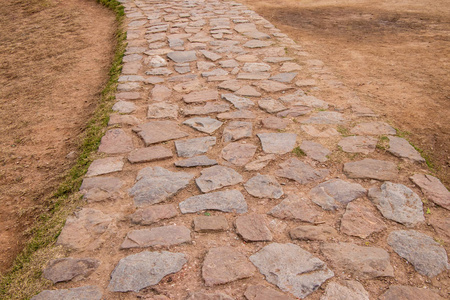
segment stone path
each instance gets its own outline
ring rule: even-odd
[[[443,299],[449,296],[450,286],[448,256],[450,237],[450,194],[437,178],[430,176],[419,153],[390,126],[368,108],[319,61],[266,20],[239,3],[212,0],[172,1],[150,0],[123,0],[127,18],[128,44],[117,93],[117,102],[106,133],[101,142],[98,159],[92,163],[81,188],[87,203],[69,218],[57,242],[66,255],[49,261],[42,275],[55,283],[53,290],[44,291],[32,299],[323,299]]]

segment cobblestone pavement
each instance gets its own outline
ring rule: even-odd
[[[128,44],[113,113],[99,149],[99,158],[92,163],[80,189],[88,203],[68,219],[56,244],[67,249],[67,257],[56,258],[48,263],[42,275],[55,283],[54,290],[44,291],[32,299],[418,299],[445,299],[450,291],[447,251],[450,240],[450,193],[436,178],[428,175],[424,161],[417,151],[377,114],[369,109],[319,61],[267,21],[239,3],[210,0],[177,1],[123,0],[127,18]]]

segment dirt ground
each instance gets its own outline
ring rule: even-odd
[[[324,0],[239,0],[267,19],[302,46],[305,50],[323,61],[343,83],[356,92],[365,105],[371,108],[397,128],[410,133],[407,137],[417,147],[424,150],[430,157],[437,175],[446,186],[450,187],[450,4],[448,0],[401,1],[367,0],[348,0],[342,1]]]
[[[115,31],[115,19],[114,14],[93,0],[0,0],[0,200],[0,275],[8,268],[26,240],[26,232],[42,208],[43,201],[55,188],[74,161],[76,155],[67,155],[77,149],[77,142],[100,97],[101,89],[106,82],[113,51],[113,35]]]

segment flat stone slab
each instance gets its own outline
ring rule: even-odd
[[[197,185],[202,192],[205,193],[227,186],[235,185],[243,181],[242,176],[234,170],[230,168],[222,166],[214,166],[209,168],[201,170],[201,176],[196,179]]]
[[[300,247],[291,243],[285,244],[273,243],[266,246],[250,257],[251,261],[265,277],[267,281],[277,286],[283,291],[288,292],[299,298],[304,298],[316,290],[328,279],[334,276],[334,273],[327,267],[325,263]]]
[[[225,212],[230,212],[243,213],[247,212],[247,204],[243,195],[239,191],[235,190],[228,190],[224,191],[216,192],[200,195],[190,197],[183,201],[179,205],[180,209],[183,214],[188,213],[194,213],[205,210],[217,210]]]
[[[244,47],[251,48],[259,48],[268,47],[272,45],[273,44],[272,42],[268,42],[256,40],[251,40],[243,44]]]
[[[161,146],[157,145],[159,146],[153,146],[144,148],[140,148],[133,151],[128,155],[128,158],[129,162],[134,163],[140,163],[160,160],[167,159],[173,157],[173,154],[171,150],[165,147]]]
[[[263,127],[270,129],[279,129],[281,130],[286,128],[288,124],[288,121],[284,119],[271,116],[268,117],[263,119],[262,118],[261,124],[262,122]]]
[[[229,105],[225,103],[218,103],[208,102],[203,106],[198,106],[188,107],[183,110],[183,114],[186,116],[197,115],[205,115],[214,113],[218,113],[225,112],[230,110],[230,105]]]
[[[207,152],[210,148],[216,144],[216,137],[206,136],[208,137],[203,137],[185,140],[179,140],[175,141],[175,146],[177,153],[179,157],[192,157],[199,154],[203,154]]]
[[[206,166],[210,166],[217,165],[218,164],[216,160],[208,158],[207,156],[203,155],[199,156],[197,156],[183,160],[175,162],[175,166],[180,167],[191,167]]]
[[[259,72],[263,72],[270,71],[271,67],[270,65],[263,63],[258,63],[246,62],[242,68],[243,71],[245,72],[252,73]]]
[[[178,212],[175,205],[171,204],[164,205],[155,205],[139,209],[134,213],[130,217],[132,223],[142,225],[150,225],[157,222],[161,220],[168,219],[172,218],[178,215]]]
[[[228,81],[224,81],[218,85],[219,88],[235,92],[241,88],[243,84],[243,82],[238,80],[226,80]]]
[[[128,233],[124,241],[121,245],[121,249],[138,248],[151,247],[162,246],[166,247],[186,243],[191,241],[190,231],[187,227],[183,226],[169,225],[170,226],[165,226],[148,229],[134,230]]]
[[[88,169],[87,174],[86,172],[86,177],[90,177],[95,176],[112,173],[115,172],[122,171],[124,163],[122,157],[110,157],[102,159],[98,159],[92,162]]]
[[[324,241],[337,238],[339,237],[338,232],[333,227],[326,225],[319,225],[315,226],[309,225],[302,225],[304,226],[299,226],[292,229],[289,232],[291,239],[298,240]]]
[[[217,90],[215,89],[206,89],[208,90],[204,90],[192,92],[184,96],[183,97],[183,101],[187,103],[193,103],[204,102],[218,99],[219,94]]]
[[[212,294],[200,292],[196,292],[192,294],[185,300],[232,300],[234,299],[225,294],[221,293],[216,293]]]
[[[255,97],[259,97],[262,95],[256,89],[248,85],[244,85],[246,86],[243,86],[239,89],[235,91],[235,94],[241,96]]]
[[[398,137],[393,136],[389,136],[389,148],[386,150],[397,157],[409,159],[416,162],[425,162],[425,160],[420,154],[406,139]]]
[[[199,131],[211,134],[213,133],[222,126],[223,122],[217,120],[209,117],[194,117],[183,122],[183,124],[187,125]]]
[[[296,143],[297,135],[293,133],[261,133],[257,135],[261,142],[263,151],[266,153],[280,154],[284,154],[292,151],[295,147]]]
[[[439,179],[433,176],[425,174],[416,174],[409,179],[418,186],[419,186],[422,191],[427,198],[432,201],[438,205],[450,210],[450,193],[447,189],[441,182]]]
[[[319,130],[312,125],[302,125],[301,128],[303,130],[308,134],[314,137],[319,137],[324,138],[329,137],[338,136],[340,135],[338,131],[336,129],[332,128],[328,128],[322,131]]]
[[[386,123],[382,122],[364,122],[366,123],[361,123],[352,128],[350,131],[352,134],[363,135],[394,135],[396,134],[396,130],[392,127]]]
[[[235,248],[226,246],[226,247],[211,248],[206,255],[202,267],[202,276],[206,286],[211,286],[223,284],[242,279],[247,278],[252,276],[256,270],[254,266],[248,261],[247,257],[240,253]]]
[[[380,294],[379,300],[421,300],[425,299],[432,300],[444,300],[444,298],[440,296],[436,293],[426,288],[419,288],[411,286],[391,285],[387,291],[381,295]]]
[[[398,170],[396,165],[392,162],[370,159],[362,159],[364,160],[353,162],[349,162],[344,164],[344,173],[350,178],[375,179],[383,181],[390,180],[396,180],[398,177]]]
[[[387,240],[388,243],[397,254],[405,259],[414,266],[415,270],[421,274],[429,277],[433,277],[450,268],[448,261],[447,254],[444,248],[431,237],[429,236],[414,230],[398,230],[390,233]]]
[[[255,171],[260,170],[267,166],[270,162],[276,158],[277,157],[273,154],[269,154],[260,157],[257,159],[249,163],[245,166],[245,170],[250,171]]]
[[[392,220],[405,225],[409,227],[417,225],[425,220],[423,213],[423,204],[419,196],[406,186],[390,182],[384,182],[380,188],[376,187],[370,189],[368,195],[370,200],[374,203],[385,218]]]
[[[290,89],[293,89],[293,87],[280,82],[278,82],[270,80],[264,80],[254,83],[254,85],[260,88],[266,92],[270,93],[274,93],[286,91]],[[268,79],[270,76],[269,74],[269,76]]]
[[[199,52],[203,54],[206,58],[212,61],[216,61],[222,58],[222,56],[216,53],[210,51],[204,50],[199,50]]]
[[[128,114],[133,112],[137,109],[136,105],[132,102],[126,101],[118,101],[113,105],[112,110],[116,112],[124,114]]]
[[[278,115],[275,116],[284,118],[289,117],[295,117],[302,116],[311,112],[311,108],[304,106],[296,106],[282,111],[276,114]]]
[[[292,82],[297,75],[299,73],[293,72],[288,72],[284,73],[280,73],[273,76],[268,79],[276,81],[283,83],[288,83]]]
[[[235,142],[236,143],[231,143],[224,147],[221,153],[222,158],[227,161],[233,164],[238,166],[242,166],[248,163],[253,157],[257,149],[257,146],[250,144],[239,143]]]
[[[146,146],[153,144],[171,140],[176,139],[182,138],[188,136],[188,134],[180,130],[178,124],[173,121],[162,120],[164,121],[152,121],[138,126],[132,129],[143,139]]]
[[[118,124],[137,125],[143,122],[135,116],[128,115],[112,114],[111,113],[110,118],[108,124],[108,126],[110,126]]]
[[[121,259],[111,274],[111,280],[108,286],[108,290],[115,292],[126,292],[130,291],[139,292],[141,289],[158,284],[165,276],[180,271],[183,266],[187,261],[186,255],[182,253],[173,253],[165,251],[159,252],[153,252],[145,251],[137,254],[131,255]]]
[[[269,113],[276,113],[288,109],[283,104],[276,100],[271,98],[265,98],[258,101],[258,106],[263,110]]]
[[[196,52],[194,51],[175,51],[167,54],[167,57],[177,63],[184,63],[193,61],[197,60]]]
[[[49,262],[43,272],[42,276],[47,279],[55,283],[86,278],[96,270],[100,264],[100,260],[89,258],[64,258],[54,259]]]
[[[123,184],[122,180],[118,178],[112,177],[95,177],[93,178],[85,178],[82,183],[80,190],[84,195],[84,199],[85,199],[89,202],[93,202],[107,200],[115,200],[119,197],[119,192]]]
[[[247,181],[244,186],[248,193],[255,197],[261,198],[265,198],[278,199],[284,194],[282,187],[274,177],[269,175],[264,175],[258,174]]]
[[[281,177],[290,179],[295,181],[301,184],[305,184],[321,180],[325,178],[329,173],[329,169],[314,169],[309,165],[301,161],[296,158],[292,158],[280,164],[280,169],[276,170],[275,175]]]
[[[440,216],[432,216],[429,220],[429,221],[438,235],[440,239],[449,244],[450,244],[450,219],[449,217],[445,218],[441,218]]]
[[[305,120],[301,122],[304,124],[342,124],[345,120],[342,114],[338,112],[326,111],[320,111]]]
[[[235,94],[222,94],[221,97],[226,100],[233,104],[236,108],[240,110],[244,109],[248,109],[254,106],[255,105],[253,101],[247,98],[234,95]]]
[[[300,146],[300,149],[305,152],[307,156],[311,158],[320,162],[324,162],[328,160],[328,155],[331,154],[331,151],[320,144],[312,141],[303,141]]]
[[[360,185],[356,183],[352,183],[344,181],[340,179],[332,179],[327,181],[320,184],[309,191],[309,195],[312,201],[326,210],[335,210],[339,208],[344,207],[350,202],[358,198],[365,196],[367,192],[365,188]]]
[[[158,102],[160,103],[155,103],[148,106],[147,118],[150,119],[171,118],[175,118],[175,120],[178,116],[178,112],[179,108],[178,105],[165,102]]]
[[[247,288],[244,294],[245,298],[248,300],[293,300],[294,298],[275,290],[262,285],[252,285]]]
[[[253,112],[246,110],[239,110],[237,111],[229,112],[218,114],[217,117],[219,119],[226,119],[224,120],[231,119],[252,119],[256,118],[255,114]]]
[[[193,221],[194,231],[199,232],[210,232],[225,231],[229,229],[229,227],[227,219],[223,216],[196,216]]]
[[[381,218],[377,217],[373,208],[368,206],[365,206],[358,203],[352,202],[347,205],[346,210],[341,220],[340,231],[348,235],[352,236],[356,236],[364,239],[371,235],[371,234],[381,232],[387,229],[386,225]]]
[[[302,198],[297,195],[290,194],[279,204],[272,208],[268,213],[268,214],[280,219],[295,220],[312,223],[316,223],[322,214],[321,212],[314,207],[309,199]]]
[[[374,138],[367,136],[351,136],[343,138],[340,142],[339,140],[338,146],[340,146],[344,152],[351,153],[362,153],[367,155],[375,150],[378,140]]]
[[[242,216],[237,217],[235,222],[236,228],[236,232],[246,241],[252,242],[263,241],[271,241],[273,237],[267,225],[264,215],[258,214],[252,214],[248,215]]]
[[[228,142],[240,140],[240,139],[253,136],[252,135],[252,127],[253,127],[251,122],[237,121],[232,121],[228,123],[224,129],[222,136],[223,142],[227,143]]]
[[[382,248],[372,247],[364,247],[349,243],[327,243],[322,245],[321,250],[325,257],[330,260],[335,269],[340,271],[341,274],[348,274],[357,279],[371,279],[379,277],[394,277],[393,267],[391,267],[389,253]]]
[[[260,72],[250,73],[240,72],[237,77],[237,79],[248,80],[262,80],[270,78],[270,73],[266,72]]]
[[[184,172],[173,172],[158,166],[156,167],[148,167],[140,170],[136,178],[137,182],[129,191],[129,195],[134,196],[134,204],[139,207],[141,206],[155,204],[162,202],[172,197],[179,191],[187,186],[194,175]]]
[[[330,282],[327,286],[324,294],[321,298],[321,300],[369,300],[369,294],[364,288],[362,284],[357,281],[351,280],[341,280],[337,282]]]
[[[34,300],[51,300],[72,299],[95,300],[101,300],[103,295],[102,291],[99,287],[95,286],[85,286],[81,287],[68,289],[50,290],[45,290],[30,299]]]
[[[289,62],[284,62],[280,69],[281,72],[287,72],[298,71],[302,69],[302,66],[298,65],[297,63]]]
[[[102,137],[100,145],[97,152],[100,152],[110,154],[120,154],[129,152],[134,149],[131,136],[127,135],[124,130],[120,129],[112,129],[107,131],[105,135]]]

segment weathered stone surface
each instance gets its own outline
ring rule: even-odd
[[[200,52],[208,59],[212,61],[216,61],[222,58],[222,56],[210,51],[205,50],[201,50],[198,52]]]
[[[227,219],[223,216],[199,216],[194,218],[193,223],[194,227],[194,231],[199,232],[221,231],[226,231],[229,227]]]
[[[279,199],[284,193],[280,185],[274,177],[268,175],[264,175],[258,174],[247,181],[244,186],[248,193],[256,197],[260,198],[264,198]]]
[[[213,89],[207,89],[209,90],[204,90],[192,92],[187,95],[183,96],[183,101],[187,103],[192,103],[203,102],[217,99],[219,95],[217,90]]]
[[[210,69],[216,66],[216,64],[212,62],[198,61],[197,64],[197,69],[201,71],[205,71]]]
[[[183,214],[188,213],[194,213],[199,211],[208,210],[217,210],[225,212],[230,212],[243,213],[247,212],[247,203],[246,203],[243,195],[239,191],[235,190],[224,190],[226,191],[215,192],[201,195],[193,196],[183,201],[179,205],[180,209]]]
[[[241,96],[255,97],[259,97],[262,95],[256,89],[248,85],[246,85],[235,91],[235,94]]]
[[[239,67],[239,63],[235,60],[233,59],[228,60],[220,61],[219,63],[222,68],[232,68]]]
[[[178,112],[179,108],[178,105],[165,102],[158,102],[160,103],[155,103],[148,106],[147,118],[151,119],[168,118],[177,118],[178,116]]]
[[[235,25],[234,30],[235,30],[240,33],[255,31],[257,31],[256,25],[253,23],[241,23],[243,24],[239,24]]]
[[[250,38],[255,39],[262,40],[268,39],[272,38],[268,35],[262,32],[258,31],[249,31],[242,34]]]
[[[301,128],[308,134],[314,137],[327,137],[338,136],[340,135],[338,131],[337,130],[333,128],[329,128],[323,131],[321,131],[315,128],[314,126],[310,125],[302,125]]]
[[[236,80],[226,80],[228,81],[224,81],[218,85],[219,88],[232,91],[234,92],[238,90],[242,87],[243,83],[242,81]]]
[[[226,294],[220,293],[209,294],[201,292],[196,292],[192,294],[185,300],[232,300],[234,299],[227,295]]]
[[[408,226],[413,226],[425,220],[423,213],[423,204],[419,196],[406,186],[390,182],[386,182],[381,185],[381,188],[375,187],[370,189],[368,194],[369,198],[377,207],[383,215],[386,218]]]
[[[262,124],[265,128],[272,129],[284,129],[287,127],[288,123],[288,121],[283,119],[271,116],[268,117],[263,119],[262,120]]]
[[[341,140],[338,144],[342,149],[344,152],[353,153],[359,153],[368,154],[374,151],[376,147],[377,143],[377,139],[371,137],[365,136],[351,136],[341,139]]]
[[[277,157],[273,154],[269,154],[260,157],[254,161],[246,165],[245,168],[248,171],[253,171],[260,170],[267,166],[270,162],[276,158]]]
[[[85,194],[85,198],[90,200],[90,196],[95,196],[95,194],[103,194],[106,196],[113,193],[117,192],[122,188],[123,182],[119,178],[111,177],[97,177],[95,178],[86,178],[84,179],[80,188],[80,191]],[[101,195],[96,195],[99,196]]]
[[[110,157],[102,159],[98,159],[92,162],[88,169],[87,174],[86,172],[86,177],[90,177],[100,175],[116,172],[121,171],[123,168],[124,163],[122,157]]]
[[[203,106],[195,106],[184,109],[183,113],[185,116],[196,115],[205,115],[213,113],[218,113],[225,112],[230,110],[230,108],[229,104],[223,103],[218,103],[208,102]]]
[[[197,90],[201,88],[202,87],[201,82],[197,79],[193,79],[189,81],[182,82],[173,86],[173,89],[178,92],[181,93],[189,93],[195,90]]]
[[[387,124],[383,122],[367,122],[365,123],[361,123],[352,128],[350,132],[353,134],[362,135],[394,135],[396,134],[396,130],[394,128]]]
[[[261,133],[257,135],[261,142],[263,151],[266,153],[280,154],[284,154],[290,152],[294,149],[296,142],[297,135],[293,133]]]
[[[258,101],[258,106],[262,109],[269,113],[276,113],[288,109],[283,104],[278,101],[271,98],[265,98]]]
[[[224,70],[219,68],[220,69],[215,69],[207,72],[203,72],[201,73],[202,77],[218,77],[225,76],[229,74],[228,72]],[[217,80],[220,81],[224,81],[222,80]]]
[[[164,219],[169,219],[174,217],[178,215],[178,213],[175,205],[171,204],[165,205],[155,205],[148,207],[139,209],[134,213],[130,217],[132,223],[142,225],[150,225]]]
[[[96,259],[88,258],[82,258],[78,259],[68,257],[70,258],[66,258],[54,259],[49,262],[46,267],[43,271],[43,277],[50,280],[54,283],[60,282],[69,281],[73,279],[83,278],[87,278],[100,265],[100,261]]]
[[[303,198],[301,198],[297,195],[290,194],[279,204],[273,208],[267,213],[279,219],[298,220],[311,223],[316,223],[321,214],[312,204],[310,200]]]
[[[146,146],[153,144],[171,140],[176,139],[182,138],[188,136],[188,134],[180,130],[178,124],[172,121],[163,120],[161,121],[152,121],[138,126],[132,129],[143,139]]]
[[[253,101],[247,98],[234,95],[235,94],[222,94],[221,97],[226,100],[233,104],[236,108],[240,110],[243,109],[247,109],[252,107],[255,105]]]
[[[247,300],[293,300],[293,298],[289,296],[270,288],[266,287],[262,285],[254,285],[248,287],[245,292],[244,295]]]
[[[197,60],[197,57],[195,51],[175,51],[167,54],[168,58],[169,58],[175,62],[178,63],[184,63],[193,61]]]
[[[305,120],[301,123],[308,124],[340,124],[344,122],[344,118],[342,114],[338,112],[326,111],[319,111],[308,119]]]
[[[420,154],[406,139],[398,137],[393,136],[389,136],[389,145],[388,152],[389,152],[398,157],[402,158],[406,158],[416,162],[424,162],[425,160]]]
[[[316,80],[314,79],[304,79],[302,80],[298,80],[295,84],[299,87],[308,87],[315,86],[316,84]]]
[[[145,251],[137,254],[131,255],[121,259],[111,274],[111,280],[108,287],[109,290],[115,292],[125,292],[132,291],[137,292],[146,287],[158,284],[164,276],[180,271],[183,266],[187,261],[185,254],[181,253],[173,253],[165,251],[159,252],[153,252]]]
[[[108,124],[110,126],[118,124],[137,125],[141,123],[142,121],[134,116],[129,115],[111,114],[110,117]]]
[[[112,129],[107,131],[105,135],[102,137],[100,145],[97,152],[101,152],[109,154],[117,154],[126,153],[133,150],[133,145],[132,138],[126,134],[124,130],[120,129]]]
[[[320,144],[312,141],[303,141],[301,145],[300,144],[300,149],[305,152],[307,156],[311,157],[311,158],[320,162],[324,162],[328,160],[328,155],[332,152]]]
[[[309,193],[312,201],[326,210],[335,210],[343,206],[345,207],[348,203],[358,198],[365,196],[367,192],[365,188],[360,185],[356,183],[352,183],[344,181],[340,179],[332,179],[327,181],[320,184],[312,189]]]
[[[186,187],[194,176],[194,175],[184,172],[172,172],[161,167],[155,166],[157,167],[148,167],[140,170],[136,178],[137,182],[129,191],[129,195],[134,196],[134,201],[136,206],[141,206],[159,203],[168,199],[176,194],[180,190]]]
[[[244,47],[251,48],[259,48],[268,47],[272,45],[272,42],[268,42],[256,40],[251,40],[243,44]]]
[[[409,286],[391,285],[387,291],[379,297],[379,300],[421,300],[425,299],[430,300],[444,300],[444,298],[440,296],[436,293],[428,289],[424,288],[420,288]]]
[[[216,137],[206,136],[208,137],[203,137],[185,140],[179,140],[175,141],[175,146],[179,157],[192,157],[196,155],[206,153],[210,148],[216,144]]]
[[[156,56],[151,57],[148,63],[148,67],[149,66],[153,68],[163,67],[167,66],[167,61],[165,59],[158,55],[154,55]]]
[[[287,73],[280,73],[276,75],[269,78],[271,80],[272,80],[284,83],[288,83],[292,82],[292,80],[296,77],[298,73],[294,72],[289,72]]]
[[[267,225],[265,220],[264,215],[256,214],[249,214],[251,215],[240,216],[235,220],[236,232],[246,241],[254,242],[261,241],[272,241],[272,235]]]
[[[141,98],[141,96],[139,92],[121,92],[116,94],[116,100],[136,100]]]
[[[209,159],[207,156],[201,155],[202,156],[198,156],[179,161],[175,162],[175,166],[180,167],[190,167],[205,166],[209,166],[218,165],[217,161],[213,159]]]
[[[237,79],[250,80],[262,80],[270,78],[270,73],[266,72],[249,73],[241,72],[240,72],[237,77]]]
[[[373,247],[363,247],[349,243],[325,243],[321,249],[323,254],[330,260],[332,265],[338,270],[351,275],[356,279],[370,279],[380,277],[394,277],[393,267],[391,266],[388,252],[381,248]]]
[[[447,189],[441,182],[439,179],[433,176],[424,174],[416,174],[409,179],[420,187],[420,188],[427,198],[440,206],[450,210],[450,193]]]
[[[148,229],[134,230],[128,233],[124,241],[121,246],[121,249],[136,248],[150,247],[161,246],[171,246],[186,243],[191,241],[190,230],[184,226],[169,225],[171,226],[165,226]]]
[[[223,187],[237,184],[243,181],[242,176],[234,170],[230,168],[222,166],[214,166],[209,168],[201,170],[201,176],[196,179],[197,186],[199,187],[202,192],[206,193]]]
[[[170,69],[166,68],[154,68],[150,70],[145,72],[146,75],[165,76],[167,76],[172,74],[173,73]]]
[[[277,113],[277,117],[281,117],[285,118],[286,117],[295,117],[302,116],[311,112],[311,108],[304,106],[296,106]]]
[[[223,122],[217,120],[209,117],[194,117],[183,122],[183,124],[187,125],[199,131],[211,134],[222,126]]]
[[[202,275],[206,286],[211,286],[228,283],[234,281],[250,277],[255,273],[255,267],[248,261],[247,257],[242,254],[231,247],[220,247],[216,248],[211,248],[206,255],[202,269]]]
[[[371,159],[364,159],[360,161],[350,162],[344,164],[344,173],[350,178],[361,178],[383,180],[395,180],[398,176],[398,170],[395,164],[391,162]]]
[[[319,300],[369,300],[369,294],[364,288],[362,284],[357,281],[351,280],[343,280],[336,282],[331,282],[328,284],[324,294]]]
[[[305,225],[292,228],[290,232],[290,237],[293,239],[303,240],[324,241],[337,238],[339,236],[337,232],[333,227],[326,225],[310,226],[312,225]]]
[[[45,290],[30,299],[35,300],[59,300],[63,299],[72,300],[78,299],[87,300],[98,300],[102,299],[102,292],[100,288],[96,286],[85,286],[81,287],[68,289],[50,290]]]
[[[296,181],[301,184],[306,184],[312,182],[321,180],[325,178],[329,173],[329,169],[320,169],[316,170],[309,165],[301,161],[296,158],[292,158],[280,164],[280,168],[275,173],[277,176],[290,179]]]
[[[302,69],[303,68],[299,65],[295,63],[291,62],[284,62],[280,69],[280,72],[287,72],[298,71]]]
[[[286,85],[282,83],[270,80],[263,80],[259,82],[257,82],[254,84],[266,92],[273,93],[285,91],[293,88],[293,87]]]
[[[249,162],[253,157],[256,151],[257,146],[250,144],[239,143],[231,143],[224,147],[221,153],[222,158],[231,163],[238,166],[242,166]]]
[[[377,115],[369,108],[362,105],[358,103],[353,103],[352,106],[352,111],[356,116],[361,117],[376,117]]]
[[[268,56],[270,57],[266,57],[262,60],[265,62],[272,63],[278,63],[288,61],[294,60],[294,58],[290,57],[285,57],[273,56],[275,57]]]
[[[251,111],[243,110],[240,110],[236,111],[218,114],[217,117],[219,119],[253,119],[256,117]]]
[[[252,63],[246,62],[242,68],[243,71],[246,72],[250,73],[263,72],[269,71],[271,69],[270,65],[263,63]]]
[[[67,218],[66,222],[56,242],[57,245],[62,245],[68,248],[76,250],[94,250],[100,247],[112,230],[113,224],[113,219],[109,216],[96,209],[84,208],[83,209],[75,213],[75,216]]]
[[[384,231],[387,227],[383,220],[376,216],[373,208],[358,203],[352,202],[347,205],[346,211],[341,220],[340,231],[348,235],[355,236],[365,239],[373,233]]]
[[[450,217],[445,217],[443,218],[439,216],[432,216],[429,220],[435,231],[436,231],[439,236],[439,238],[448,244],[450,244]]]
[[[161,160],[173,157],[172,151],[169,149],[165,147],[161,146],[157,145],[159,146],[153,146],[144,148],[140,148],[131,152],[128,156],[128,160],[132,163],[137,163]]]
[[[229,123],[228,123],[226,127],[224,129],[222,137],[224,142],[226,143],[232,141],[236,141],[243,138],[250,137],[252,136],[252,122],[233,121]]]
[[[448,261],[447,254],[444,248],[439,243],[435,242],[433,238],[429,236],[414,230],[398,230],[390,233],[387,240],[388,243],[398,255],[404,258],[414,266],[415,270],[421,274],[429,277],[433,277],[450,268]]]
[[[272,243],[250,257],[251,262],[255,265],[264,276],[267,281],[278,286],[282,290],[290,293],[299,298],[304,298],[308,295],[316,290],[328,279],[334,276],[334,273],[327,267],[325,263],[300,247],[291,243],[285,244]]]

